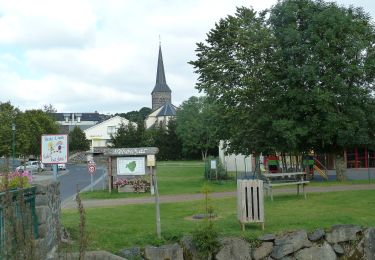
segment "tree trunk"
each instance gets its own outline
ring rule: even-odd
[[[335,158],[335,163],[336,175],[336,179],[339,181],[344,181],[346,178],[346,165],[344,156],[343,152],[337,152]]]
[[[208,150],[207,149],[205,150],[201,150],[202,158],[203,161],[206,161]]]

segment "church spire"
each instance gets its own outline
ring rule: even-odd
[[[164,69],[162,54],[161,48],[161,44],[159,41],[159,50],[158,61],[157,70],[156,81],[155,86],[152,92],[152,94],[155,92],[171,92],[171,91],[166,82],[166,79]]]

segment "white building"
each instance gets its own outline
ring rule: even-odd
[[[127,125],[131,123],[135,126],[136,126],[136,124],[131,122],[130,121],[122,117],[118,116],[114,116],[114,117],[93,126],[85,130],[84,131],[85,134],[87,139],[90,140],[91,144],[91,148],[94,147],[107,147],[109,143],[111,138],[111,134],[114,135],[117,131],[121,124]]]
[[[248,173],[252,172],[253,168],[253,164],[254,164],[252,155],[246,156],[247,155],[237,154],[226,154],[227,149],[225,148],[224,147],[224,141],[220,141],[219,148],[219,157],[223,165],[227,170],[227,171],[234,172],[244,172]]]

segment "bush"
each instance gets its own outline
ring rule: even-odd
[[[32,175],[27,171],[23,171],[25,172],[16,172],[10,173],[0,174],[0,192],[3,192],[7,190],[21,188],[27,188],[31,186],[32,180]]]
[[[217,251],[220,245],[218,238],[219,235],[212,221],[206,221],[205,223],[193,232],[192,241],[192,242],[197,249],[202,259],[211,259],[213,254]]]

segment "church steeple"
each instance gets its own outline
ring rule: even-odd
[[[171,90],[167,84],[166,81],[165,73],[164,69],[162,53],[161,49],[161,45],[159,43],[159,51],[157,68],[156,81],[153,91],[151,92],[152,98],[152,109],[155,110],[160,107],[164,105],[166,103],[171,103]]]

